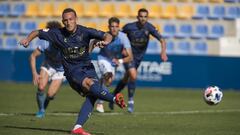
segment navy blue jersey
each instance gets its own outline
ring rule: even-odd
[[[38,46],[37,48],[43,53],[44,53],[45,57],[44,62],[45,64],[49,65],[58,71],[62,71],[64,70],[61,61],[62,63],[62,56],[58,48],[57,48],[48,41],[44,41],[43,44]]]
[[[134,23],[129,23],[124,26],[122,31],[127,34],[128,37],[130,41],[133,55],[134,59],[134,60],[141,61],[146,51],[150,36],[150,34],[157,39],[160,40],[162,37],[158,32],[154,26],[148,22],[143,26],[138,23],[140,22],[132,22]]]
[[[42,39],[46,40],[53,43],[61,52],[63,57],[63,67],[64,65],[65,74],[70,74],[73,70],[77,69],[82,68],[85,66],[92,66],[89,51],[89,43],[91,39],[96,39],[103,40],[104,38],[104,32],[96,30],[96,29],[89,28],[79,25],[77,25],[77,29],[75,33],[70,33],[65,29],[67,28],[51,29],[44,29],[39,31],[39,38]]]

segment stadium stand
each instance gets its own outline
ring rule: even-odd
[[[146,7],[149,11],[149,19],[164,37],[167,38],[167,48],[169,53],[178,54],[176,50],[179,50],[179,41],[186,42],[188,43],[192,51],[198,50],[199,54],[204,53],[216,55],[217,53],[212,53],[211,50],[218,50],[219,42],[220,38],[227,36],[236,36],[236,29],[231,26],[235,25],[236,20],[240,18],[240,0],[161,0],[161,4],[158,0],[82,0],[84,1],[76,0],[27,0],[29,1],[19,0],[9,1],[5,0],[0,2],[0,38],[1,36],[3,46],[6,47],[8,43],[6,41],[8,37],[14,37],[16,39],[27,34],[32,30],[45,28],[47,21],[54,20],[61,21],[61,13],[64,8],[69,7],[76,9],[79,19],[79,23],[86,26],[100,29],[106,31],[107,29],[107,19],[112,16],[116,16],[120,18],[122,27],[125,23],[136,21],[137,12],[139,8]],[[153,37],[151,40],[150,44],[156,44]],[[201,39],[203,43],[198,43]],[[191,55],[196,53],[187,53]],[[148,46],[155,48],[153,45]],[[208,48],[206,49],[201,49],[202,48]]]
[[[26,9],[25,16],[30,17],[34,17],[38,16],[38,9],[39,11],[38,7],[38,3],[37,3],[31,2],[33,3],[28,3]]]
[[[209,7],[206,5],[197,5],[196,9],[195,7],[195,12],[192,18],[195,19],[206,19],[209,15]]]
[[[6,22],[2,20],[0,20],[0,35],[4,34],[6,30]]]
[[[0,3],[0,16],[8,16],[10,13],[10,3],[5,2],[1,2],[3,3]]]
[[[23,16],[21,15],[25,14],[26,10],[26,6],[25,3],[20,3],[22,2],[11,5],[10,14],[10,16]]]

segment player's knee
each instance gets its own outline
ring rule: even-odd
[[[135,74],[131,74],[129,78],[131,82],[132,81],[135,81],[137,79],[137,75]]]
[[[40,91],[44,91],[45,89],[45,85],[41,84],[40,85],[39,83],[38,88]]]
[[[104,74],[103,77],[105,81],[105,85],[108,86],[110,86],[112,82],[112,80],[113,74],[110,72],[108,72]]]
[[[84,79],[84,80],[82,84],[82,86],[83,86],[85,90],[83,91],[89,91],[91,86],[95,83],[94,82],[92,79],[88,78]]]

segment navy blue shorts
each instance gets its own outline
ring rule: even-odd
[[[130,69],[131,68],[135,68],[136,70],[139,66],[142,60],[138,60],[134,59],[134,60],[128,63],[125,63],[124,66],[126,71]]]
[[[72,88],[73,89],[78,92],[81,96],[85,96],[87,93],[84,92],[84,86],[83,88],[82,83],[83,81],[86,77],[91,78],[96,81],[98,81],[98,77],[97,75],[94,67],[92,63],[90,66],[86,66],[76,69],[70,73],[71,74],[66,75],[66,77],[69,83]]]

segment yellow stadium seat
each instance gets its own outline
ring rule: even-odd
[[[177,2],[188,3],[190,1],[188,0],[177,0]]]
[[[31,17],[38,16],[38,9],[39,11],[38,6],[39,6],[38,3],[28,3],[27,6],[25,14],[25,16]]]
[[[83,4],[78,2],[71,3],[72,6],[71,6],[76,12],[78,17],[82,17],[83,16],[84,8]]]
[[[40,10],[38,15],[41,17],[48,17],[53,16],[54,7],[52,3],[46,2],[45,2],[40,6],[41,8],[41,10]]]
[[[223,3],[225,1],[221,0],[209,0],[210,3]]]
[[[68,8],[68,4],[64,2],[60,2],[62,3],[57,3],[57,5],[55,5],[54,9],[53,16],[61,17],[62,13],[65,8]]]
[[[97,27],[96,23],[94,22],[87,22],[83,24],[85,25],[84,26],[96,29]]]
[[[130,11],[130,7],[129,4],[125,3],[118,3],[120,4],[116,3],[115,14],[115,16],[120,17],[129,17],[130,15],[129,14],[131,10]]]
[[[193,2],[198,3],[206,3],[206,0],[193,0]]]
[[[103,4],[101,7],[99,15],[101,17],[110,17],[114,16],[114,13],[115,9],[113,4],[111,3],[105,3],[107,4]]]
[[[176,17],[179,19],[188,19],[192,18],[193,14],[193,7],[190,5],[184,5],[177,8],[177,13]]]
[[[130,16],[131,17],[136,17],[138,13],[138,10],[142,8],[145,8],[145,5],[142,3],[137,3],[133,5],[131,9]]]
[[[101,30],[105,32],[109,31],[107,22],[101,22],[103,23],[98,24],[97,29]]]
[[[99,7],[98,3],[93,2],[89,2],[85,4],[84,12],[83,16],[88,17],[97,17],[99,14]]]
[[[176,6],[174,5],[166,5],[168,6],[164,7],[163,12],[162,10],[161,18],[168,19],[172,19],[176,17]]]
[[[148,10],[149,12],[149,17],[154,18],[159,18],[161,15],[162,11],[162,7],[161,6],[157,4],[154,4],[150,6]]]
[[[40,22],[38,25],[38,29],[42,29],[46,28],[46,22]]]

